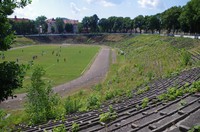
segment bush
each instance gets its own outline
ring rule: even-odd
[[[143,99],[142,102],[142,107],[143,109],[148,106],[149,100],[147,97]]]
[[[14,89],[22,87],[23,81],[26,69],[27,68],[23,65],[20,65],[14,62],[8,62],[4,61],[6,62],[0,63],[0,87],[1,85],[0,92],[0,102],[3,101],[9,97],[9,96],[14,97],[13,95],[13,91]]]
[[[99,99],[95,96],[97,95],[91,95],[91,96],[87,98],[87,108],[89,109],[99,107],[100,105]]]
[[[105,97],[106,100],[109,100],[113,98],[114,96],[115,98],[114,92],[112,91],[107,91]]]
[[[182,53],[182,64],[186,66],[190,64],[191,56],[191,54],[185,50],[182,50],[181,55]]]
[[[79,124],[75,123],[73,123],[72,126],[72,132],[78,132],[79,128]]]
[[[117,113],[114,111],[112,106],[109,106],[109,112],[103,113],[99,116],[100,120],[100,122],[102,122],[106,123],[110,121],[115,120],[117,117]]]
[[[195,126],[191,129],[187,132],[200,132],[200,125],[197,125]]]
[[[61,105],[60,98],[54,93],[53,92],[50,85],[46,85],[46,84],[42,78],[45,74],[45,71],[40,67],[36,67],[34,70],[34,71],[31,78],[31,85],[28,89],[27,96],[26,108],[26,112],[27,114],[30,119],[30,123],[33,124],[43,122],[49,119],[56,118],[61,115],[62,111],[63,112],[61,107],[59,106]]]
[[[64,124],[61,125],[57,127],[53,128],[53,132],[66,132],[66,128]]]
[[[0,120],[1,122],[6,115],[6,112],[4,110],[0,109]]]
[[[81,105],[80,100],[75,99],[71,99],[70,95],[66,100],[65,103],[65,109],[67,114],[70,114],[78,111],[79,109],[80,107],[81,109]]]

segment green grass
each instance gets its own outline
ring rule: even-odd
[[[80,76],[88,66],[91,62],[97,52],[98,52],[99,48],[98,46],[69,46],[47,45],[44,45],[40,46],[35,46],[27,47],[19,49],[16,49],[4,52],[0,52],[0,53],[5,55],[5,60],[0,59],[0,62],[5,61],[16,61],[18,58],[18,63],[23,64],[29,64],[32,59],[34,65],[32,66],[30,70],[28,70],[24,81],[24,88],[23,88],[16,90],[16,93],[19,93],[26,92],[26,88],[27,84],[30,84],[30,77],[32,73],[34,67],[38,65],[42,66],[45,70],[46,72],[45,79],[54,81],[53,82],[53,86],[59,85],[74,79]],[[37,56],[37,59],[34,60],[33,59],[33,56]]]
[[[32,40],[28,38],[20,36],[16,36],[14,43],[10,46],[13,47],[26,46],[35,44],[37,43]]]

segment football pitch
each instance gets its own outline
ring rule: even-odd
[[[65,83],[78,77],[82,75],[84,72],[89,66],[92,62],[93,59],[98,52],[100,48],[100,47],[96,46],[66,45],[40,45],[38,46],[33,46],[21,48],[13,49],[8,51],[0,52],[0,62],[7,61],[14,61],[20,64],[28,64],[32,65],[30,69],[30,70],[27,71],[24,82],[24,87],[20,89],[17,90],[16,93],[21,93],[26,92],[26,87],[31,84],[30,83],[31,74],[32,74],[34,67],[38,66],[42,66],[46,72],[46,74],[44,77],[45,80],[50,80],[52,81],[52,85],[54,86]]]

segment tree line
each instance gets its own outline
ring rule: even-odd
[[[191,0],[184,6],[175,6],[168,9],[161,13],[153,15],[146,15],[148,16],[139,15],[132,19],[129,17],[120,17],[112,16],[108,18],[103,18],[99,19],[99,17],[95,14],[92,16],[85,16],[82,20],[78,25],[78,32],[81,33],[99,33],[97,32],[106,33],[142,33],[142,32],[147,33],[159,33],[164,30],[167,33],[175,33],[179,32],[190,33],[194,34],[195,33],[200,33],[200,4],[199,0]],[[33,20],[26,22],[10,22],[13,30],[15,30],[16,34],[34,34],[39,33],[39,25],[42,29],[42,33],[47,33],[47,29],[50,28],[52,33],[73,33],[73,24],[64,24],[62,18],[55,18],[56,26],[48,27],[45,16],[38,16],[35,21]]]
[[[187,33],[200,33],[200,4],[199,0],[191,0],[184,6],[183,7],[179,6],[175,6],[168,9],[161,13],[155,14],[157,15],[152,15],[146,16],[140,15],[132,19],[129,17],[120,17],[112,16],[108,18],[103,18],[99,19],[97,15],[90,16],[84,17],[82,21],[79,25],[79,32],[87,33],[92,32],[103,32],[114,33],[118,32],[122,33],[133,32],[137,32],[141,33],[142,31],[145,32],[158,33],[162,30],[166,31],[168,33],[182,32]]]
[[[46,21],[47,19],[47,17],[42,15],[37,17],[36,20],[30,20],[26,21],[20,20],[22,21],[9,20],[9,22],[12,26],[12,30],[16,32],[14,33],[20,35],[30,34],[47,33],[48,31],[48,25]],[[55,19],[55,26],[51,26],[50,28],[51,33],[62,33],[66,32],[69,33],[73,33],[73,25],[69,23],[64,24],[63,19],[58,17],[58,18]]]

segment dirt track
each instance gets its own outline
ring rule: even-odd
[[[94,61],[88,70],[80,77],[67,83],[57,86],[53,88],[54,91],[62,96],[65,95],[70,92],[78,89],[81,87],[91,86],[102,81],[106,75],[107,72],[109,67],[110,59],[110,48],[106,47],[102,47],[102,48],[99,53],[96,57]],[[18,93],[17,98],[12,99],[10,98],[0,104],[0,108],[9,109],[19,109],[23,108],[23,103],[25,99],[26,95],[27,94],[19,94]]]

